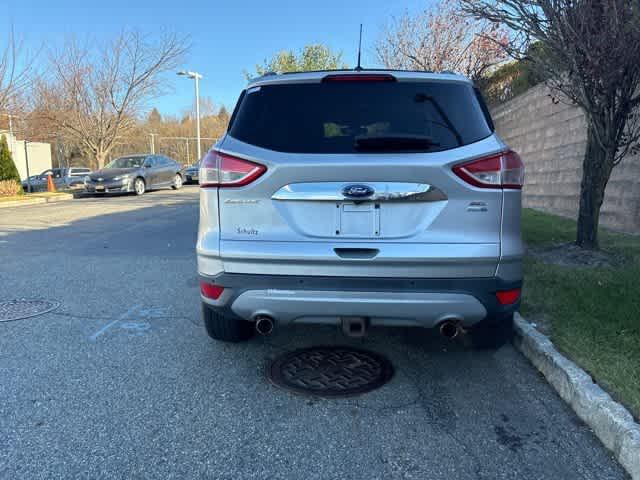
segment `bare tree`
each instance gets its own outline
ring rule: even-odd
[[[605,189],[613,168],[635,147],[640,137],[640,9],[638,1],[620,0],[462,0],[465,10],[476,17],[507,26],[518,33],[505,48],[512,57],[521,58],[531,42],[540,41],[542,46],[531,60],[547,79],[547,84],[562,98],[580,107],[585,113],[588,125],[586,152],[584,156],[576,244],[586,248],[597,248],[600,209],[604,199]]]
[[[0,111],[9,110],[16,110],[19,106],[21,95],[32,80],[32,74],[34,74],[33,63],[33,59],[26,51],[23,42],[17,40],[12,28],[8,34],[6,46],[0,48]]]
[[[393,21],[392,25],[387,28],[377,43],[376,48],[378,59],[388,68],[433,71],[456,71],[464,74],[477,81],[489,68],[507,57],[500,45],[508,41],[508,35],[505,30],[493,23],[485,20],[477,20],[461,14],[458,0],[442,0],[416,16],[406,13]]]
[[[103,167],[108,154],[115,145],[135,128],[137,118],[145,108],[148,101],[163,93],[165,85],[162,74],[177,67],[187,49],[185,40],[172,35],[165,35],[155,42],[136,32],[124,32],[98,50],[79,46],[76,41],[69,42],[63,51],[50,54],[50,78],[40,83],[38,90],[38,113],[50,121],[67,137],[74,138],[93,156],[98,167]]]

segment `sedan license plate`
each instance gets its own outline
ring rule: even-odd
[[[105,187],[101,185],[99,185],[95,187],[96,191],[104,191],[105,189]]]

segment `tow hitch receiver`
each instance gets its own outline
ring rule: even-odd
[[[368,320],[366,317],[342,317],[341,320],[343,333],[347,336],[352,337],[360,338],[366,336]]]

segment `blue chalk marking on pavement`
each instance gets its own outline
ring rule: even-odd
[[[108,323],[95,333],[89,337],[91,341],[96,341],[99,337],[105,333],[116,324],[120,322],[129,318],[136,310],[140,308],[140,306],[136,305],[127,310],[126,312],[116,319]]]

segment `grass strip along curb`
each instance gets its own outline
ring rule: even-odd
[[[72,200],[75,197],[71,194],[65,193],[54,193],[52,194],[29,194],[18,197],[0,197],[0,208],[5,208],[26,205],[52,203],[60,201]]]
[[[538,331],[517,313],[515,323],[516,336],[515,345],[545,377],[561,397],[592,430],[604,445],[613,452],[616,458],[634,480],[640,480],[640,425],[635,422],[630,412],[612,399],[610,395],[597,385],[587,373],[557,351],[550,339]]]

